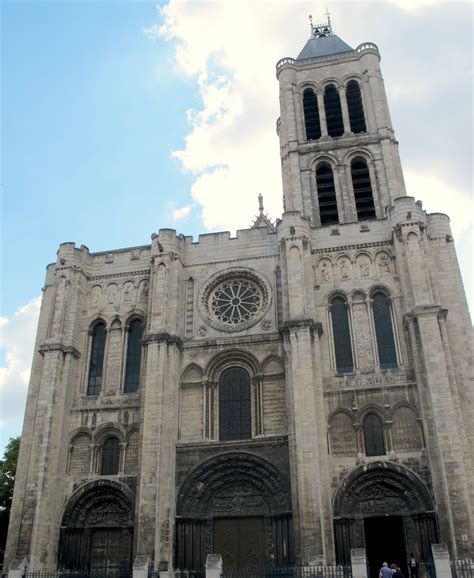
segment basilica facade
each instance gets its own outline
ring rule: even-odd
[[[281,115],[278,120],[285,212],[274,223],[265,213],[261,197],[255,224],[232,237],[228,232],[200,235],[198,240],[162,228],[147,245],[98,253],[64,242],[47,270],[24,425],[5,564],[26,557],[31,568],[101,569],[110,572],[131,568],[137,556],[148,557],[157,569],[203,572],[207,553],[222,553],[225,566],[350,564],[352,548],[364,549],[373,569],[387,558],[403,566],[412,551],[423,565],[430,558],[431,544],[444,542],[455,559],[474,552],[474,399],[470,369],[471,325],[447,215],[425,213],[420,202],[407,195],[381,73],[379,49],[372,42],[351,48],[326,25],[312,26],[311,36],[297,58],[284,58],[277,63]]]

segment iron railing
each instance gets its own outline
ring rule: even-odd
[[[457,560],[451,561],[451,572],[453,578],[474,578],[474,559],[465,559],[463,560]]]
[[[56,570],[28,571],[24,574],[24,578],[132,578],[133,575],[132,570],[115,570],[109,569],[87,570],[89,569],[73,570],[58,569]]]
[[[260,567],[224,568],[222,576],[225,578],[352,578],[352,570],[351,566],[319,566],[287,567],[261,566]]]

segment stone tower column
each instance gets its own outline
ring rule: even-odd
[[[82,312],[82,297],[84,289],[85,277],[81,268],[82,250],[75,249],[73,244],[65,244],[60,247],[57,264],[49,266],[44,290],[23,430],[17,472],[4,565],[7,570],[14,557],[28,555],[30,565],[38,570],[55,568],[56,564],[60,525],[64,503],[68,446],[65,440],[69,432],[67,420],[80,370],[79,361],[81,353],[77,347],[78,336],[73,333]]]
[[[333,561],[334,555],[331,537],[332,533],[326,442],[324,405],[319,344],[322,327],[311,318],[314,310],[312,294],[311,273],[311,248],[308,235],[309,231],[308,221],[302,219],[298,213],[285,213],[278,227],[282,253],[283,286],[286,293],[283,331],[287,365],[287,401],[289,425],[289,445],[292,485],[296,559],[298,564],[315,564]]]
[[[182,317],[178,314],[181,297],[181,241],[174,230],[164,229],[153,239],[149,315],[144,343],[146,347],[146,364],[142,395],[142,459],[138,498],[138,529],[137,554],[150,556],[156,565],[172,564],[175,509],[175,449],[178,427],[178,387],[181,349]]]
[[[390,217],[395,230],[394,243],[401,280],[406,298],[407,313],[406,318],[411,330],[413,357],[419,359],[417,375],[419,398],[425,430],[427,448],[433,479],[433,486],[442,528],[449,531],[440,538],[447,543],[453,557],[465,555],[472,550],[473,522],[473,512],[468,480],[472,480],[471,463],[467,450],[468,436],[462,417],[463,413],[454,372],[451,368],[452,364],[449,342],[446,338],[446,316],[450,313],[445,308],[438,282],[429,267],[430,262],[435,256],[430,254],[429,242],[427,238],[427,218],[419,203],[415,203],[413,197],[404,197],[396,200],[390,210]]]

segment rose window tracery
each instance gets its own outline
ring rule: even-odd
[[[247,270],[239,270],[215,276],[204,290],[202,296],[202,303],[207,322],[218,329],[229,331],[239,331],[256,323],[262,316],[269,302],[269,291],[266,283],[260,277]]]
[[[235,279],[221,283],[214,291],[211,298],[210,307],[215,317],[225,323],[236,325],[249,320],[257,314],[261,309],[263,298],[261,292],[256,284],[244,279]]]

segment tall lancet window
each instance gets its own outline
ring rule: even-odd
[[[351,131],[354,133],[358,133],[367,132],[363,106],[362,97],[358,81],[352,80],[347,84],[346,91],[346,97],[348,108]]]
[[[344,132],[344,126],[341,105],[339,93],[335,85],[331,84],[326,86],[324,94],[324,102],[326,117],[327,128],[329,136],[334,137],[341,136]]]
[[[330,224],[335,224],[339,223],[337,201],[334,180],[333,171],[331,167],[328,163],[324,162],[318,165],[316,172],[316,180],[318,199],[320,217],[321,225]]]
[[[239,367],[234,367],[225,370],[222,374],[219,381],[219,439],[223,441],[243,439],[251,439],[251,396],[250,377],[247,371]]]
[[[304,90],[303,97],[303,106],[305,123],[306,137],[307,140],[318,140],[321,136],[321,130],[317,97],[313,89],[308,88]]]
[[[115,437],[109,437],[104,443],[102,449],[101,475],[114,475],[118,474],[119,470],[120,460],[120,447],[119,440]]]
[[[353,372],[353,359],[347,302],[340,296],[335,296],[331,302],[331,316],[334,344],[336,367],[337,373],[349,373]]]
[[[384,434],[382,421],[379,416],[374,413],[369,413],[364,420],[363,427],[366,456],[371,456],[384,455],[385,453]]]
[[[128,342],[126,362],[126,367],[124,383],[124,392],[129,393],[136,392],[139,387],[140,370],[141,360],[141,341],[143,329],[142,327],[142,323],[139,319],[135,319],[130,324],[128,338]]]
[[[392,319],[390,299],[386,294],[381,291],[377,291],[372,297],[373,302],[372,306],[378,353],[379,365],[382,369],[396,368],[398,365]]]
[[[99,322],[94,327],[92,334],[92,338],[89,370],[87,390],[87,395],[99,395],[102,385],[104,357],[106,334],[105,323]]]
[[[355,201],[357,214],[359,220],[371,219],[376,217],[373,195],[369,169],[366,161],[364,158],[358,157],[351,162],[351,175]]]

